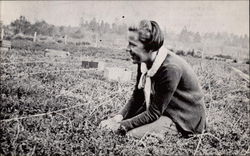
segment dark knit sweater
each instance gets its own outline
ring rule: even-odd
[[[169,51],[167,56],[163,63],[156,73],[151,79],[152,83],[152,89],[150,99],[150,104],[148,110],[145,109],[145,99],[143,89],[138,89],[138,85],[141,74],[140,69],[140,64],[138,65],[137,74],[137,81],[131,98],[125,106],[119,113],[125,118],[120,124],[128,131],[132,129],[152,122],[158,119],[161,115],[167,116],[173,120],[176,125],[178,130],[183,134],[188,134],[201,133],[205,127],[206,123],[205,110],[203,100],[203,95],[197,77],[192,68],[185,60]]]

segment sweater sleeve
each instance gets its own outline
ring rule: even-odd
[[[143,89],[138,89],[138,85],[140,78],[141,74],[140,69],[140,65],[139,63],[137,70],[137,74],[136,83],[133,93],[131,97],[124,107],[119,111],[119,115],[120,113],[123,117],[123,119],[126,119],[131,117],[132,116],[139,110],[143,103],[145,98],[144,97]]]
[[[132,118],[121,121],[121,126],[127,131],[131,130],[132,129],[152,122],[156,120],[162,115],[164,111],[167,107],[179,83],[182,73],[182,71],[180,67],[171,64],[171,65],[164,66],[160,68],[158,72],[157,77],[155,80],[155,95],[151,96],[151,101],[148,110],[147,110],[136,116]]]

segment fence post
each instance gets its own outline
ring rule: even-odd
[[[237,63],[240,62],[240,51],[237,51]]]
[[[202,52],[201,56],[202,54],[202,61],[204,58],[204,49],[202,49],[201,54]]]
[[[2,27],[1,32],[1,40],[3,40],[4,34],[4,29]]]
[[[95,37],[95,47],[98,47],[98,36],[96,32]]]
[[[64,38],[64,44],[67,44],[67,35],[65,35]]]
[[[33,42],[37,42],[36,41],[37,32],[34,33]]]

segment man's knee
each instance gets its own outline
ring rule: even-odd
[[[128,135],[139,139],[143,137],[144,135],[145,134],[141,132],[136,129],[135,129],[128,131],[127,134]]]
[[[144,125],[140,127],[130,130],[127,134],[134,137],[138,138],[142,138],[143,136],[153,132],[154,133],[158,133],[165,134],[163,133],[174,134],[178,134],[178,131],[174,122],[169,118],[165,116],[162,116],[157,120],[149,124]]]

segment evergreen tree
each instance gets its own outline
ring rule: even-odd
[[[20,16],[18,20],[17,18],[14,22],[11,23],[11,27],[13,28],[14,34],[22,33],[24,34],[28,34],[30,30],[31,26],[30,22],[27,20],[25,16]]]
[[[190,40],[190,34],[187,29],[186,26],[182,29],[182,30],[179,36],[179,41],[184,42],[189,42]]]
[[[200,43],[201,41],[201,37],[198,31],[196,34],[195,32],[194,39],[193,41],[196,42]]]

